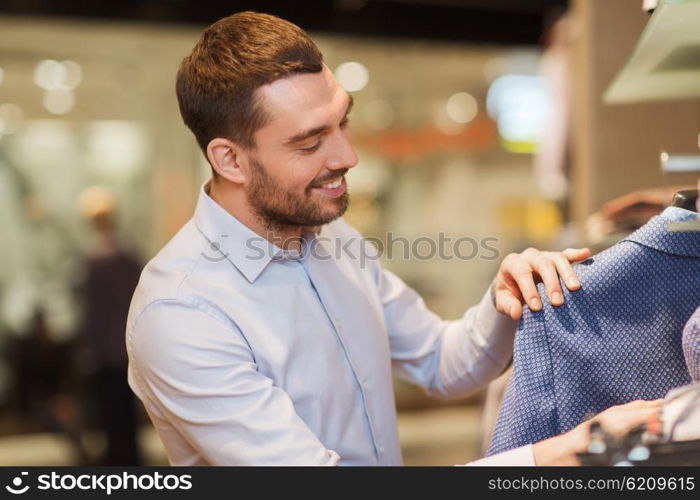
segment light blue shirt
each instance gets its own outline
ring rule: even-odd
[[[481,387],[504,370],[511,359],[516,322],[496,310],[488,294],[458,320],[444,321],[428,310],[419,295],[381,265],[377,258],[360,258],[370,248],[357,232],[341,219],[324,226],[315,234],[306,232],[302,254],[282,250],[258,236],[210,198],[204,185],[193,217],[145,267],[132,301],[126,335],[129,358],[129,384],[144,404],[173,465],[280,465],[284,464],[401,465],[391,373],[423,387],[428,393],[443,397],[463,396]],[[524,454],[531,463],[529,448]]]

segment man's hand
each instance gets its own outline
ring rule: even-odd
[[[625,404],[611,407],[566,433],[537,443],[532,446],[536,465],[551,465],[555,466],[570,465],[580,465],[576,454],[586,452],[590,441],[590,427],[593,422],[599,422],[603,430],[618,438],[622,438],[633,429],[639,425],[646,422],[652,417],[660,412],[664,399],[650,401],[638,400]]]
[[[531,310],[539,311],[542,306],[535,283],[540,281],[544,283],[550,302],[555,306],[563,305],[563,295],[560,285],[560,275],[569,290],[573,291],[580,288],[580,283],[571,263],[584,260],[590,257],[591,253],[588,248],[578,249],[567,249],[561,252],[548,252],[530,248],[518,254],[512,253],[506,256],[502,262],[494,282],[494,287],[496,307],[500,312],[507,314],[516,321],[522,317],[522,307],[524,303],[528,304]]]

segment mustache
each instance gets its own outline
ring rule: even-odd
[[[315,181],[311,185],[311,187],[319,187],[323,184],[328,182],[339,178],[345,175],[349,171],[348,167],[325,176]]]

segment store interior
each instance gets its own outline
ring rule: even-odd
[[[444,318],[456,318],[483,296],[505,255],[532,247],[554,250],[586,246],[600,252],[670,205],[674,192],[697,187],[700,121],[700,64],[689,56],[689,68],[668,70],[669,81],[644,80],[645,54],[659,48],[647,30],[651,17],[639,0],[573,0],[538,3],[536,36],[481,32],[459,38],[455,26],[441,36],[425,36],[425,32],[440,31],[439,25],[428,26],[414,35],[366,33],[350,22],[336,31],[302,18],[339,83],[355,97],[350,126],[360,165],[347,175],[351,201],[345,219],[365,236],[384,242],[401,237],[417,248],[405,259],[400,246],[382,256],[382,264],[418,291],[432,310]],[[11,1],[0,13],[0,274],[0,465],[100,465],[108,442],[100,426],[92,382],[99,368],[84,347],[86,257],[95,246],[96,235],[83,213],[90,188],[109,190],[117,207],[119,241],[144,265],[191,218],[200,186],[210,177],[210,168],[179,114],[174,85],[178,64],[195,43],[203,27],[217,18],[185,20],[151,8],[146,19],[24,11]],[[485,454],[503,381],[457,401],[437,401],[397,378],[395,387],[402,452],[406,465],[450,465],[473,460]],[[139,464],[168,465],[163,448],[143,409],[137,405]],[[441,257],[419,240],[440,238],[465,239],[465,258]],[[500,2],[493,2],[487,19],[518,16]],[[692,31],[677,46],[700,43]],[[672,166],[682,156],[689,165]],[[483,251],[485,240],[496,252]],[[697,1],[692,12],[700,22]]]

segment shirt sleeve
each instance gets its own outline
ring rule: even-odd
[[[468,309],[460,319],[448,321],[441,319],[427,308],[421,297],[390,271],[382,269],[377,262],[377,277],[380,296],[388,329],[394,369],[399,376],[422,387],[430,394],[446,398],[464,396],[482,387],[502,373],[508,366],[512,357],[515,334],[518,322],[497,311],[491,297],[491,289],[487,290],[479,304]]]
[[[533,445],[526,445],[521,447],[504,452],[474,461],[470,462],[464,465],[471,466],[536,466],[532,446]]]
[[[326,448],[296,413],[290,397],[257,370],[254,357],[244,337],[236,325],[208,310],[175,301],[164,300],[153,303],[140,314],[127,337],[127,343],[136,391],[159,411],[210,465],[337,465],[340,456]]]

